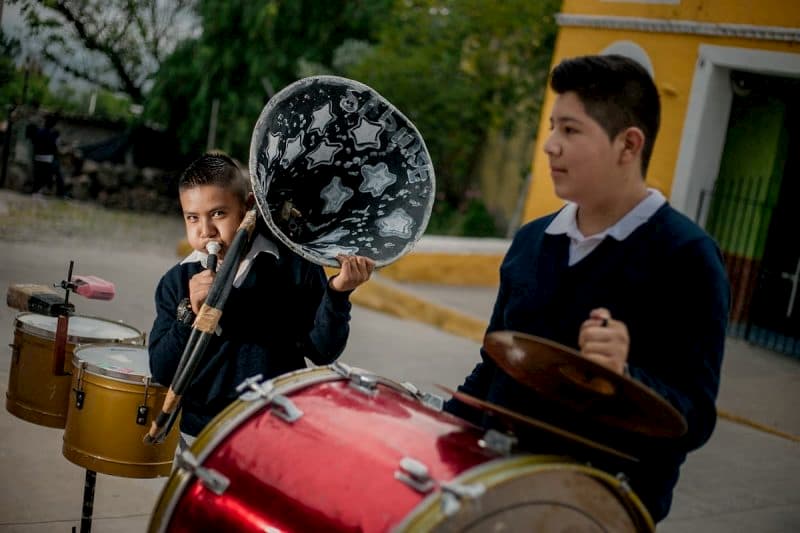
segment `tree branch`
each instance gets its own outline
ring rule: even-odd
[[[90,33],[84,23],[70,8],[65,1],[59,0],[49,6],[60,14],[70,23],[77,33],[83,44],[87,49],[99,52],[106,56],[111,64],[122,85],[121,89],[131,97],[134,102],[139,103],[143,102],[143,94],[141,88],[132,78],[125,65],[119,52],[108,44],[99,42],[94,35]],[[104,82],[94,79],[89,80],[104,87]],[[119,86],[112,90],[120,90]],[[64,68],[69,72],[71,70]]]

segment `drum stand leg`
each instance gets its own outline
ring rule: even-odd
[[[83,497],[82,516],[81,520],[80,533],[89,533],[91,530],[94,500],[94,495],[96,480],[96,472],[88,469],[86,471]],[[75,533],[75,527],[73,527],[71,532]]]

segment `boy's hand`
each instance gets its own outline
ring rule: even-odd
[[[582,355],[588,359],[622,375],[624,372],[627,361],[630,342],[627,327],[623,322],[612,319],[609,311],[604,308],[598,308],[591,311],[589,318],[581,325],[578,342]]]
[[[208,269],[204,269],[189,280],[189,296],[191,303],[192,309],[195,314],[199,314],[199,311],[207,296],[214,278],[215,274]]]
[[[332,289],[342,292],[352,290],[367,281],[370,277],[375,266],[375,262],[367,257],[359,256],[346,256],[340,255],[336,258],[341,266],[341,271],[331,280],[330,285]]]

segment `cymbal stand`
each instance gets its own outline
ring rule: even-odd
[[[68,336],[69,312],[64,312],[58,316],[56,335],[54,345],[53,372],[57,375],[65,375],[65,363],[66,345]],[[81,533],[89,533],[91,529],[93,512],[95,488],[97,475],[95,471],[86,468],[83,496],[80,530]],[[74,265],[74,260],[70,260],[67,279],[59,285],[65,290],[64,309],[68,309],[70,292],[72,286],[72,277]],[[75,533],[76,529],[73,525],[72,532]]]
[[[90,533],[91,529],[93,512],[94,498],[96,479],[97,474],[94,470],[86,469],[85,476],[85,482],[83,495],[82,514],[80,526],[80,533]],[[75,525],[72,528],[72,533],[76,532]]]

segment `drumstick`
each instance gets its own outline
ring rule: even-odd
[[[254,208],[246,214],[238,229],[228,252],[229,260],[223,262],[221,270],[214,279],[205,302],[202,306],[192,326],[192,331],[183,352],[160,413],[153,422],[149,431],[144,438],[145,444],[150,444],[162,442],[171,429],[179,413],[182,397],[192,378],[211,338],[215,332],[222,314],[222,310],[231,290],[236,272],[255,228],[257,212]]]

